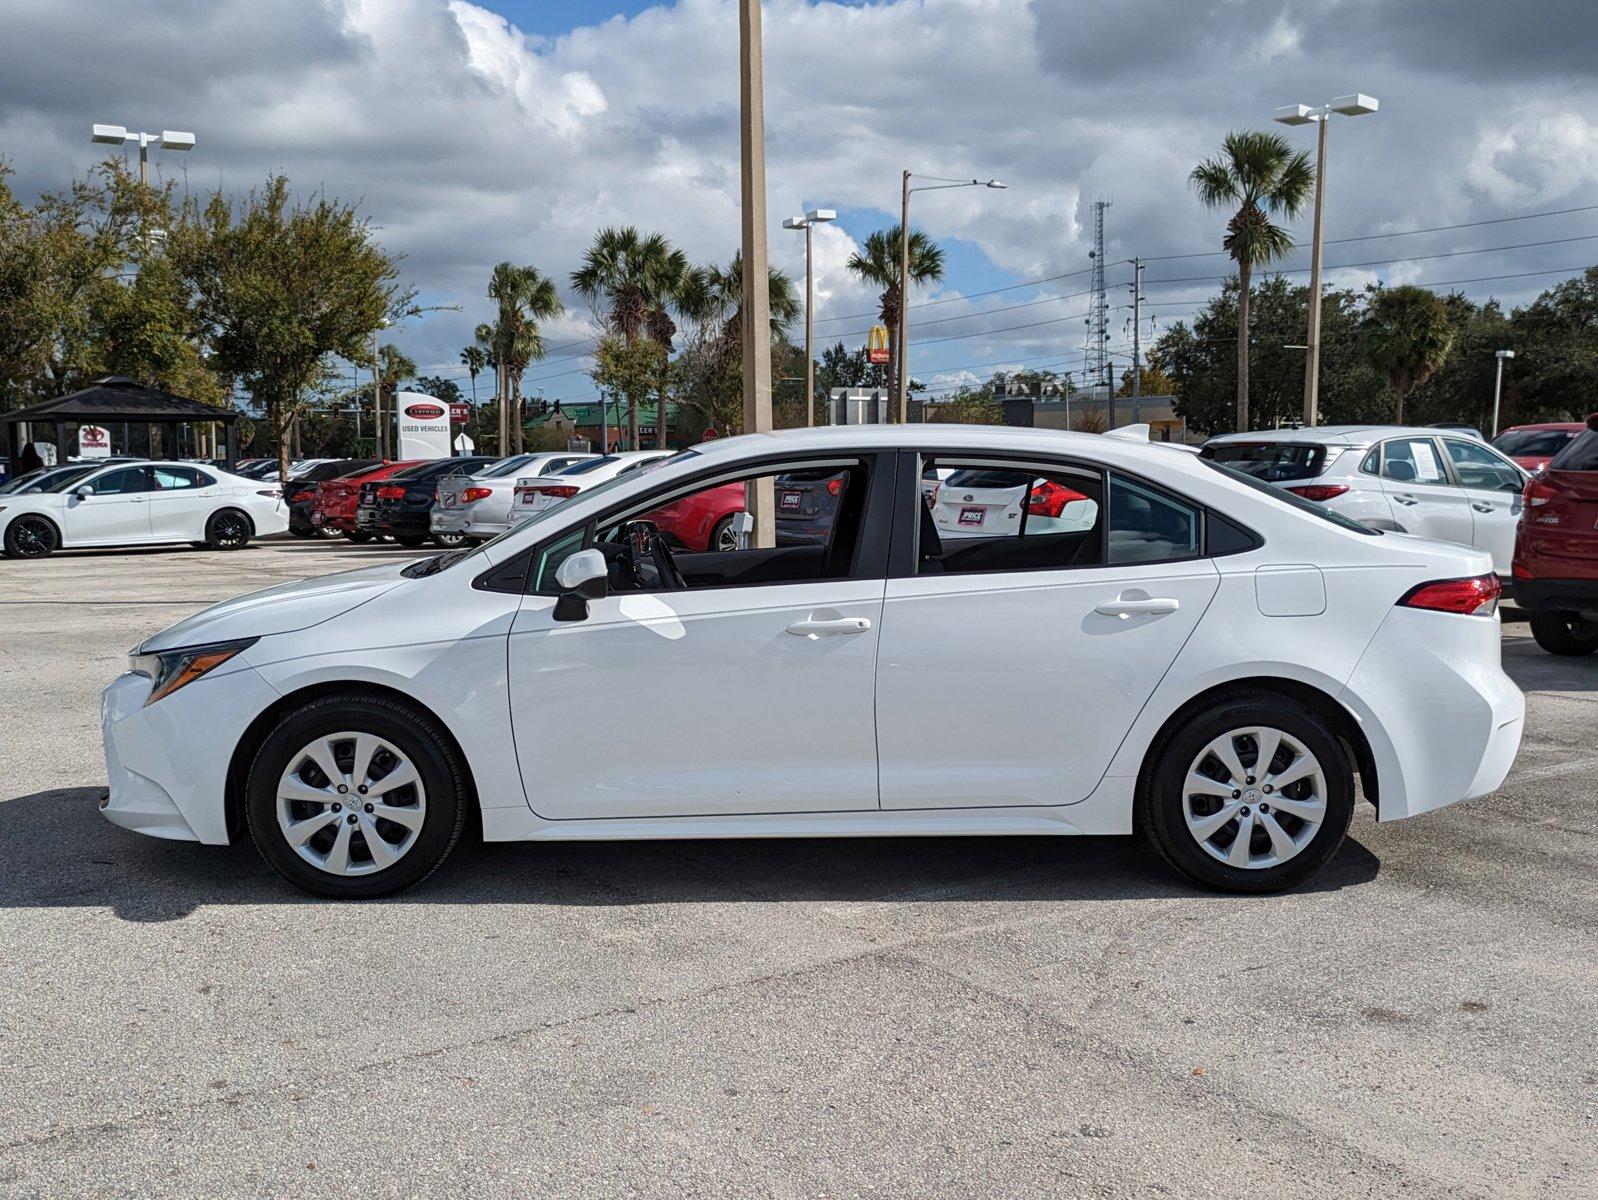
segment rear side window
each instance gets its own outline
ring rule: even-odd
[[[1598,471],[1598,431],[1590,428],[1581,433],[1562,450],[1549,464],[1549,470],[1572,471]]]
[[[1439,458],[1435,442],[1431,438],[1419,437],[1391,440],[1383,444],[1382,477],[1395,482],[1443,485],[1449,482]]]
[[[1270,482],[1295,481],[1313,478],[1324,472],[1329,452],[1324,445],[1299,442],[1261,441],[1257,442],[1228,442],[1205,446],[1200,450],[1201,457],[1225,464],[1254,477]]]
[[[179,467],[157,466],[152,468],[157,490],[175,490],[190,489],[208,486],[215,481],[193,468]]]
[[[1112,472],[1110,479],[1108,558],[1110,564],[1172,561],[1196,557],[1200,551],[1200,515],[1197,509]]]

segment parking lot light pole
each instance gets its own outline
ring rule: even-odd
[[[1318,135],[1308,313],[1308,328],[1303,420],[1306,426],[1314,426],[1318,419],[1318,381],[1320,354],[1322,233],[1324,205],[1327,126],[1333,113],[1350,116],[1373,114],[1380,106],[1375,98],[1362,94],[1338,97],[1325,105],[1314,108],[1300,104],[1277,108],[1274,118],[1276,122],[1292,126],[1314,123],[1318,125]]]
[[[812,209],[803,217],[785,219],[782,227],[792,230],[803,230],[805,237],[806,290],[805,311],[806,401],[806,427],[814,426],[814,374],[813,341],[814,275],[813,266],[813,231],[815,224],[836,220],[836,211],[827,209]]]
[[[96,123],[92,127],[91,141],[100,144],[121,145],[129,143],[137,143],[139,150],[140,182],[142,186],[148,186],[148,148],[153,144],[167,150],[185,152],[193,149],[196,139],[192,132],[166,130],[158,134],[147,132],[131,132],[123,126]]]
[[[976,179],[958,180],[923,175],[917,176],[907,169],[902,172],[902,194],[900,238],[899,303],[896,340],[897,396],[897,421],[902,424],[908,421],[907,327],[909,256],[909,213],[910,195],[914,192],[970,187],[984,187],[992,189],[1005,189],[1007,185],[995,179],[983,180]],[[914,187],[910,186],[912,178],[926,179],[933,182]]]
[[[1500,349],[1495,352],[1495,381],[1491,425],[1488,439],[1496,438],[1499,430],[1501,393],[1504,365],[1505,360],[1515,358],[1515,351],[1511,349]]]

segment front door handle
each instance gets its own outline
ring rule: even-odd
[[[1397,503],[1409,506],[1417,505],[1418,501],[1414,496],[1407,494],[1393,494],[1391,498]]]
[[[1126,617],[1134,615],[1165,615],[1178,611],[1180,606],[1176,598],[1133,596],[1124,594],[1114,600],[1099,604],[1095,609],[1099,614],[1111,616]]]
[[[1472,502],[1471,506],[1476,512],[1485,513],[1490,513],[1494,511],[1495,506],[1489,503],[1481,502]]]
[[[811,617],[786,626],[786,633],[815,639],[824,636],[851,635],[868,632],[871,628],[870,618],[857,617],[817,618]]]

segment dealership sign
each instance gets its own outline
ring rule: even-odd
[[[103,427],[92,425],[80,426],[78,431],[79,449],[79,457],[87,459],[110,457],[111,443],[109,431]]]
[[[423,393],[411,392],[398,392],[395,399],[398,430],[398,458],[403,459],[436,459],[450,456],[450,412],[448,407],[434,398]]]
[[[458,424],[464,424],[468,422],[470,414],[470,406],[463,402],[453,402],[449,405],[451,422]]]

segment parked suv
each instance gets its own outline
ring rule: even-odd
[[[1513,565],[1516,603],[1528,612],[1534,638],[1545,651],[1562,655],[1586,655],[1598,650],[1598,414],[1591,415],[1581,433],[1572,440],[1526,485]]]
[[[1218,436],[1205,443],[1200,454],[1315,502],[1373,528],[1417,534],[1483,549],[1492,555],[1495,573],[1508,582],[1527,473],[1513,461],[1476,437],[1432,428],[1393,426],[1325,426]]]
[[[1492,445],[1528,471],[1535,472],[1545,467],[1564,447],[1584,430],[1585,426],[1579,422],[1557,422],[1516,426],[1503,431],[1493,440]]]

